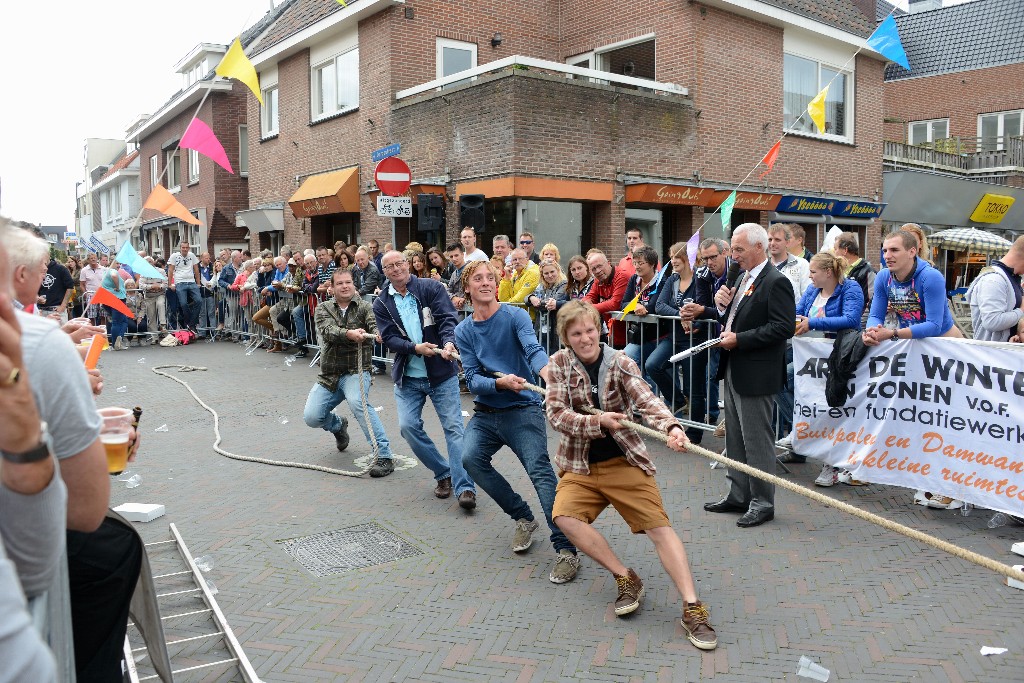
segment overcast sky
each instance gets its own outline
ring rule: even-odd
[[[83,142],[88,137],[122,139],[127,125],[139,114],[152,113],[181,87],[181,77],[172,71],[175,64],[200,42],[227,44],[244,28],[258,21],[269,8],[272,0],[178,0],[173,3],[148,3],[135,0],[99,0],[94,2],[6,0],[0,8],[0,80],[5,90],[0,112],[0,212],[13,218],[49,225],[73,225],[76,181],[83,179]],[[897,2],[905,9],[908,0]],[[968,0],[946,0],[948,4]]]

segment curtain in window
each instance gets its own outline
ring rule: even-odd
[[[805,114],[808,103],[819,93],[817,64],[813,61],[792,55],[786,54],[784,58],[784,128],[807,132],[814,132],[814,126],[809,117]],[[829,109],[826,103],[826,120],[828,120]]]

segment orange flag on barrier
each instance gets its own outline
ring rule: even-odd
[[[118,298],[110,291],[100,286],[90,300],[90,304],[104,304],[127,315],[130,319],[136,317],[120,298]]]
[[[190,224],[199,225],[200,221],[193,216],[171,193],[160,184],[154,186],[142,209],[152,209],[160,212],[163,214],[176,217]]]

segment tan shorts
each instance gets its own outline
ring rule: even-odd
[[[623,456],[614,459],[590,465],[590,475],[584,475],[567,472],[563,473],[557,486],[551,518],[565,516],[580,520],[588,524],[592,523],[609,504],[624,518],[633,533],[643,533],[649,529],[671,526],[653,475],[648,474],[640,468],[629,464]]]

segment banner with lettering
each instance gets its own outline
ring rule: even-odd
[[[842,407],[829,407],[824,396],[832,343],[828,340],[794,339],[795,395],[793,445],[796,452],[851,471],[855,479],[925,490],[1019,516],[1024,515],[1024,345],[935,338],[886,342],[870,349],[847,386],[847,400]]]

